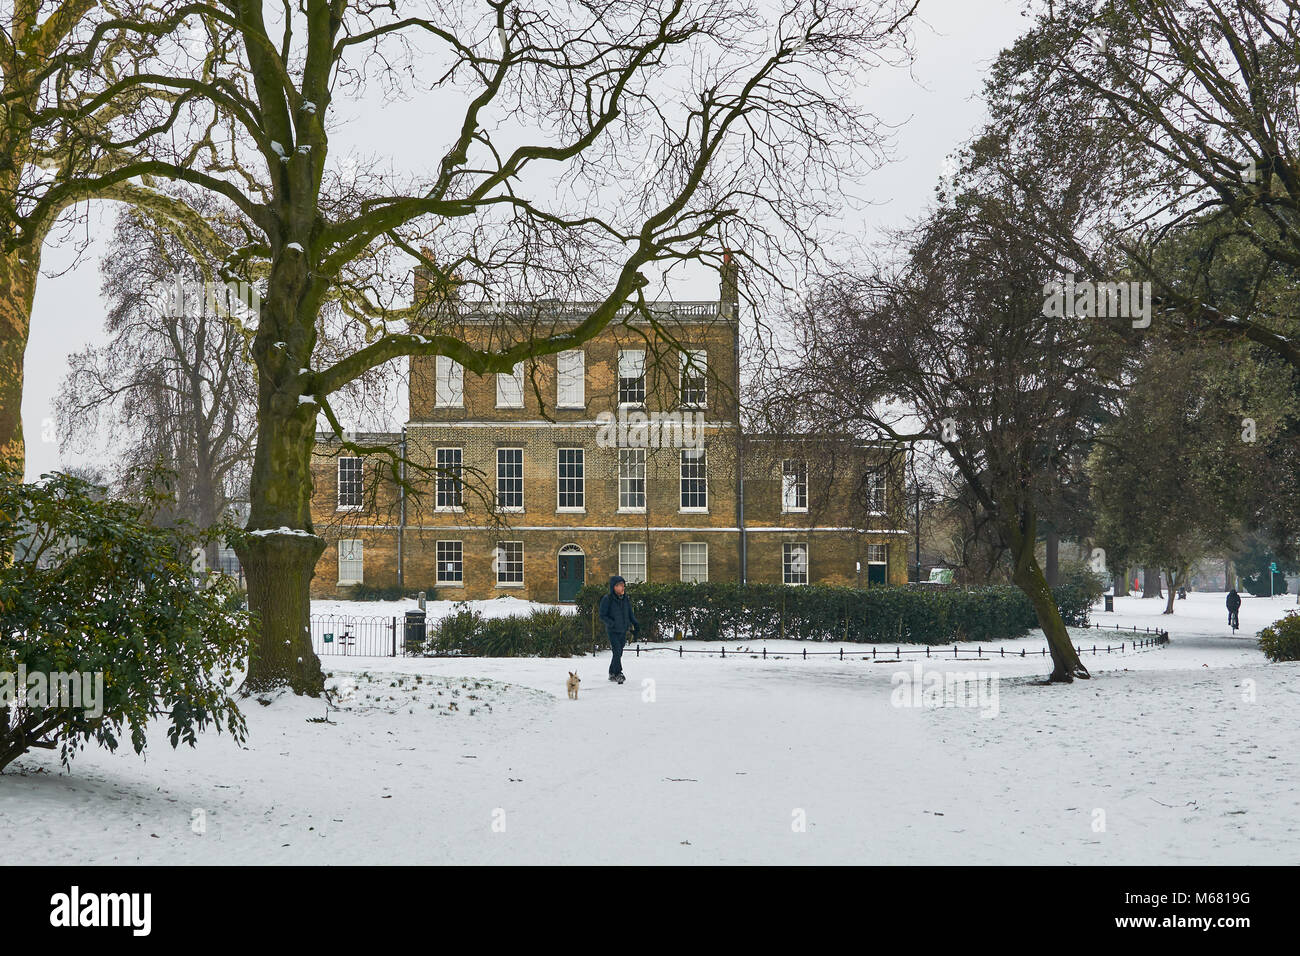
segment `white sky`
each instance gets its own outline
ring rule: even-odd
[[[874,73],[861,101],[889,124],[897,126],[895,162],[871,175],[857,191],[874,201],[862,226],[869,237],[875,230],[899,226],[920,215],[930,200],[946,156],[966,140],[985,117],[978,99],[985,71],[995,55],[1029,25],[1021,13],[1024,0],[921,0],[916,28],[916,60],[910,76],[904,71]],[[38,284],[26,365],[23,411],[28,480],[55,468],[80,462],[61,458],[53,428],[53,403],[70,354],[103,339],[103,306],[99,298],[99,235],[110,229],[116,210],[106,205],[92,209],[88,224],[74,235],[91,240],[78,261],[71,241],[57,242],[61,231],[56,229],[44,252],[44,274]],[[367,106],[365,112],[331,139],[334,150],[346,150],[353,142],[369,153],[368,144],[393,142],[392,129],[403,130],[394,164],[399,168],[439,143],[442,126],[418,100]],[[704,285],[673,290],[680,298],[713,298],[717,279],[710,273]],[[422,143],[421,130],[434,130],[435,136]]]

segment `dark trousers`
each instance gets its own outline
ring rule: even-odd
[[[611,661],[609,667],[609,675],[622,674],[621,657],[626,641],[626,633],[611,633],[608,635],[611,648]]]
[[[1235,628],[1239,627],[1238,611],[1235,609],[1229,609],[1228,613],[1229,621],[1229,626]]]

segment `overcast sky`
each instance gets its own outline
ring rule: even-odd
[[[873,201],[866,226],[868,232],[904,224],[924,211],[947,155],[967,139],[985,117],[978,96],[986,69],[999,50],[1011,43],[1029,22],[1021,15],[1024,0],[921,0],[916,35],[916,59],[911,75],[903,71],[875,73],[862,101],[890,125],[899,125],[895,162],[871,175],[861,191]],[[53,400],[67,368],[67,356],[103,338],[103,306],[99,297],[99,235],[110,227],[115,211],[110,205],[92,209],[88,223],[59,243],[60,230],[54,232],[44,251],[44,274],[38,284],[26,365],[23,411],[29,480],[48,470],[81,462],[61,456],[53,426]],[[375,128],[403,129],[402,151],[412,157],[433,149],[440,137],[422,144],[421,131],[445,128],[419,101],[370,108],[331,140],[336,148],[369,142]],[[715,288],[673,290],[680,298],[713,297]],[[74,250],[74,238],[86,246],[78,260]]]

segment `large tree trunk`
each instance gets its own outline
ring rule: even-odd
[[[0,255],[0,467],[13,466],[21,477],[25,464],[25,448],[22,427],[22,406],[25,353],[28,341],[36,278],[39,270],[39,250],[22,249]]]
[[[286,684],[298,693],[319,696],[325,683],[319,661],[312,648],[309,630],[310,603],[309,584],[325,544],[314,532],[311,513],[312,477],[310,468],[318,406],[314,401],[299,401],[303,388],[300,369],[307,366],[314,342],[315,316],[299,318],[302,272],[289,267],[290,277],[273,274],[254,350],[260,368],[257,441],[250,487],[251,508],[247,529],[236,549],[246,574],[250,610],[259,616],[259,630],[245,685],[254,692]]]
[[[1163,597],[1161,586],[1161,574],[1160,569],[1143,566],[1143,589],[1142,598],[1159,598]]]
[[[1035,552],[1036,537],[1035,530],[1036,519],[1030,514],[1018,520],[1004,521],[1003,528],[1009,542],[1014,563],[1013,581],[1026,594],[1034,608],[1040,626],[1045,633],[1054,668],[1048,678],[1053,682],[1072,682],[1075,678],[1086,679],[1091,676],[1080,659],[1071,640],[1045,576],[1036,559]],[[1017,515],[1013,505],[1003,502],[1002,507],[1004,514]]]
[[[1114,577],[1114,593],[1116,597],[1125,596],[1129,596],[1130,592],[1129,585],[1128,572],[1128,568],[1121,568]]]

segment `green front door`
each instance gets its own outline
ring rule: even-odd
[[[867,567],[868,569],[867,581],[868,585],[883,585],[887,583],[887,564],[883,563],[869,563]]]
[[[559,554],[558,559],[558,600],[562,603],[570,603],[576,600],[579,591],[584,584],[585,570],[585,556],[581,554]]]

